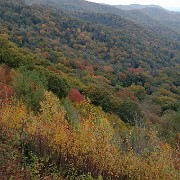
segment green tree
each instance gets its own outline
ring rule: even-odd
[[[59,76],[61,75],[57,75],[55,74],[49,73],[47,76],[48,86],[48,90],[49,90],[56,94],[59,98],[63,98],[67,96],[69,92],[70,88],[68,82],[63,78]]]
[[[126,123],[132,124],[133,125],[141,123],[141,122],[143,118],[143,116],[140,109],[136,103],[132,101],[124,101],[119,108],[118,114],[122,120]]]
[[[43,99],[44,95],[44,89],[46,89],[46,81],[45,77],[40,76],[36,71],[29,71],[24,69],[24,70],[21,71],[21,74],[17,75],[16,79],[15,77],[13,83],[13,88],[15,92],[18,97],[23,97],[28,107],[33,107],[33,109],[37,110],[39,107],[39,102]]]
[[[171,110],[178,111],[179,107],[179,104],[176,99],[166,96],[162,96],[160,97],[154,97],[153,100],[154,102],[160,105],[161,105],[162,109],[163,112],[167,110]]]

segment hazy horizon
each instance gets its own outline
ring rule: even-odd
[[[168,9],[180,9],[180,0],[176,0],[168,1],[165,2],[164,0],[86,0],[86,1],[99,3],[103,3],[111,5],[127,5],[134,4],[149,5],[158,5]]]

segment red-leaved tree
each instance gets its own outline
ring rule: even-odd
[[[85,100],[84,99],[84,98],[82,94],[76,89],[71,89],[70,94],[69,92],[68,98],[73,102],[79,103]]]

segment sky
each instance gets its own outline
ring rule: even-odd
[[[173,7],[180,8],[180,0],[86,0],[88,1],[100,3],[104,3],[112,5],[117,5],[121,4],[122,5],[137,4],[147,5],[152,4],[159,5],[163,7]]]

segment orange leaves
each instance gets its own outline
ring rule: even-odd
[[[92,66],[90,65],[91,66],[86,66],[85,68],[89,73],[91,76],[94,75],[94,70]]]
[[[0,104],[3,104],[1,103],[5,104],[9,102],[10,98],[13,94],[13,92],[11,88],[7,85],[0,82]]]
[[[45,58],[49,58],[50,56],[51,55],[47,52],[42,52],[41,55]]]
[[[74,62],[77,68],[81,70],[85,69],[84,68],[82,60],[75,60]]]
[[[113,68],[110,66],[103,66],[103,70],[108,73],[109,73],[113,72]]]
[[[136,101],[137,99],[133,92],[132,92],[127,89],[123,89],[119,91],[116,93],[116,96],[120,98],[120,99],[127,100],[128,99],[129,100]]]
[[[134,74],[138,74],[142,72],[142,68],[128,68],[128,72]]]

